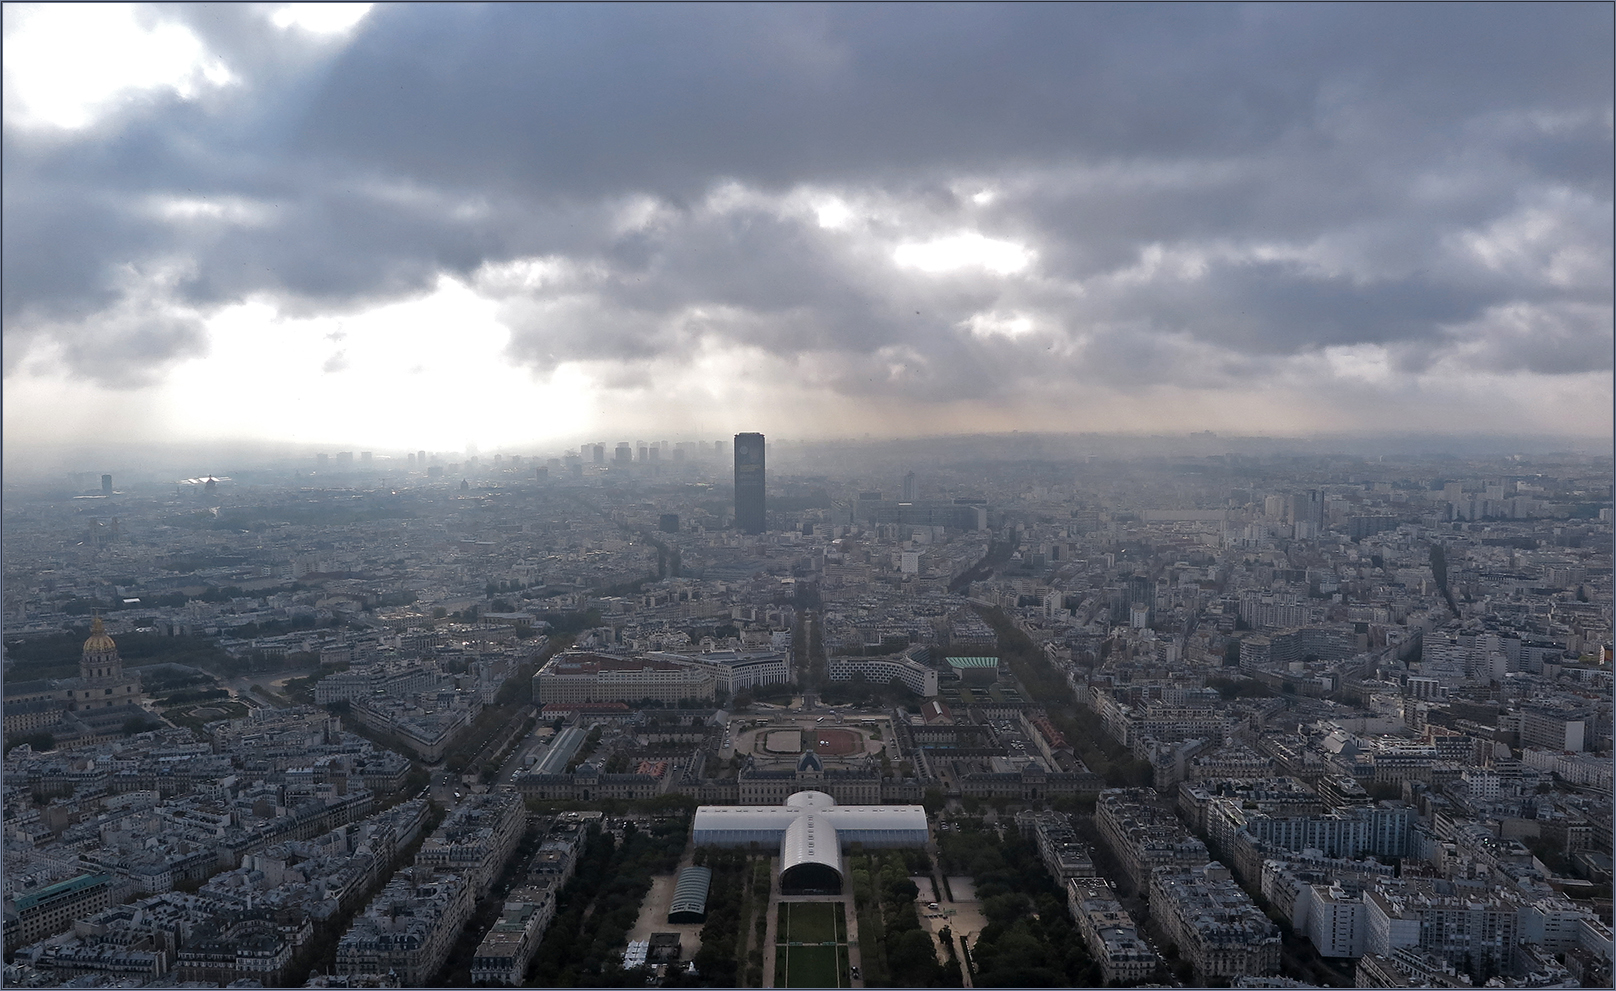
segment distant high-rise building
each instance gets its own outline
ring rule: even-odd
[[[626,442],[621,442],[616,445],[614,458],[617,465],[626,465],[632,462],[633,458],[633,453],[631,445]]]
[[[1142,606],[1147,610],[1153,607],[1155,603],[1155,585],[1149,578],[1135,575],[1130,578],[1128,584],[1128,599],[1130,606]]]
[[[649,458],[648,447],[644,442],[637,444],[638,455],[637,460],[642,463],[646,462]]]
[[[762,534],[766,527],[765,492],[765,437],[760,433],[741,433],[735,435],[734,472],[735,504],[735,521],[737,528],[748,534]]]
[[[373,462],[373,452],[365,451],[360,454],[361,464],[366,467],[370,467]]]
[[[654,463],[660,461],[660,448],[656,445],[652,445],[649,449],[649,460]]]
[[[415,452],[409,452],[407,455],[407,464],[409,469],[414,469],[417,463],[417,458]]]
[[[344,470],[351,469],[353,462],[353,452],[348,451],[346,452],[338,452],[337,457],[337,464],[339,469]]]
[[[427,465],[427,452],[420,450],[417,454],[417,465],[423,468]]]
[[[324,471],[328,466],[328,455],[325,453],[319,453],[316,455],[317,465],[317,469]]]
[[[101,487],[103,496],[109,496],[113,494],[112,479],[112,474],[103,474],[101,477]]]
[[[1305,523],[1318,527],[1323,521],[1324,498],[1321,490],[1314,489],[1292,495],[1290,499],[1290,523]]]
[[[602,443],[591,445],[592,463],[599,465],[605,463],[605,445]]]
[[[916,476],[914,472],[909,472],[903,477],[901,499],[905,502],[913,502],[918,500],[918,485]]]

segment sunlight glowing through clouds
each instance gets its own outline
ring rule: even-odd
[[[894,259],[898,265],[930,273],[939,273],[974,267],[1005,275],[1016,273],[1028,267],[1036,257],[1034,252],[1011,241],[988,238],[977,232],[970,232],[923,242],[907,243],[895,248]]]
[[[286,29],[294,27],[316,34],[339,34],[347,32],[360,22],[373,7],[373,3],[287,3],[276,9],[270,16],[271,21],[277,28]]]
[[[974,314],[963,325],[976,338],[985,340],[997,337],[1015,339],[1031,333],[1035,328],[1033,320],[1024,313],[1009,313],[992,312]]]
[[[845,227],[853,218],[853,212],[847,205],[839,200],[832,199],[815,206],[816,219],[820,227],[830,229],[839,229]]]
[[[206,87],[223,87],[237,81],[224,62],[210,55],[192,30],[171,21],[156,21],[154,15],[127,4],[84,4],[68,3],[18,7],[8,18],[4,49],[5,101],[8,122],[73,130],[88,127],[132,91],[169,89],[185,99],[193,99]]]
[[[541,422],[546,431],[566,432],[580,427],[591,410],[589,385],[575,372],[561,372],[542,382],[504,357],[510,332],[495,319],[494,305],[456,280],[444,278],[432,294],[343,317],[287,318],[263,301],[226,308],[209,321],[209,358],[176,366],[167,392],[192,411],[206,411],[206,431],[222,436],[250,430],[271,411],[285,436],[304,441],[330,441],[364,437],[379,445],[444,447],[459,445],[469,436],[494,445],[528,439]],[[170,414],[188,422],[187,433],[200,427],[182,408]]]

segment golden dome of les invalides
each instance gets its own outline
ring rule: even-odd
[[[88,653],[102,653],[116,650],[115,642],[106,632],[100,616],[95,616],[92,623],[90,635],[83,645],[83,652]]]

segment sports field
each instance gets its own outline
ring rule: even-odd
[[[791,988],[851,988],[845,908],[841,902],[792,902],[778,905],[778,941],[776,945],[775,986]]]

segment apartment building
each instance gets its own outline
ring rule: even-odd
[[[716,688],[731,696],[741,691],[760,686],[790,682],[789,654],[784,651],[748,651],[714,650],[693,654],[653,653],[646,656],[655,659],[666,659],[677,664],[693,663],[706,666],[714,674]]]
[[[435,831],[423,843],[415,859],[416,866],[464,875],[477,898],[485,895],[519,842],[526,826],[526,811],[520,796],[508,792],[469,796],[451,811]]]
[[[478,946],[473,959],[471,976],[473,983],[522,985],[527,968],[555,914],[555,901],[558,885],[555,878],[541,875],[530,879],[527,884],[513,891],[507,896],[500,917]]]
[[[28,945],[72,927],[75,920],[98,912],[109,905],[111,876],[107,874],[85,874],[15,897],[15,923],[8,917],[6,927],[6,948],[8,952],[20,946]]]
[[[1185,871],[1208,862],[1209,858],[1205,843],[1189,834],[1171,812],[1149,803],[1155,792],[1146,789],[1109,789],[1100,793],[1096,808],[1096,823],[1103,839],[1119,862],[1126,879],[1135,891],[1142,893],[1149,891],[1151,877],[1159,867]]]
[[[1226,868],[1214,861],[1183,872],[1160,870],[1151,879],[1150,906],[1164,935],[1178,947],[1182,957],[1192,965],[1196,982],[1205,983],[1211,977],[1233,979],[1242,976],[1270,976],[1279,973],[1281,941],[1278,929],[1235,882]]]
[[[438,873],[424,867],[401,869],[355,920],[338,943],[335,971],[338,976],[375,977],[393,974],[401,986],[424,986],[436,976],[475,906],[472,886],[463,875]]]
[[[1157,954],[1141,936],[1135,923],[1117,899],[1115,890],[1106,880],[1096,877],[1073,877],[1066,881],[1069,911],[1090,955],[1099,963],[1105,983],[1110,986],[1139,983],[1151,978],[1159,962]]]
[[[1421,878],[1385,879],[1376,879],[1364,890],[1365,928],[1364,952],[1387,956],[1402,948],[1413,948],[1437,956],[1472,976],[1508,972],[1512,966],[1521,926],[1523,899],[1510,889],[1477,882],[1466,883]]]
[[[1058,884],[1063,884],[1071,878],[1096,876],[1089,848],[1078,836],[1066,814],[1052,811],[1038,812],[1025,811],[1017,814],[1016,821],[1022,836],[1035,840],[1045,867]]]
[[[1328,885],[1310,884],[1302,891],[1300,897],[1307,900],[1306,915],[1307,919],[1306,934],[1321,956],[1355,958],[1364,955],[1365,908],[1361,892],[1347,889],[1339,881]]]
[[[895,679],[921,697],[935,697],[939,689],[939,675],[936,669],[917,660],[907,652],[896,656],[874,657],[836,656],[828,660],[828,674],[831,681],[850,681],[857,674],[871,684],[884,685]]]
[[[322,705],[338,701],[384,696],[403,697],[434,690],[445,677],[435,664],[425,664],[418,662],[400,663],[379,663],[362,668],[344,671],[328,675],[315,684],[315,701]]]

